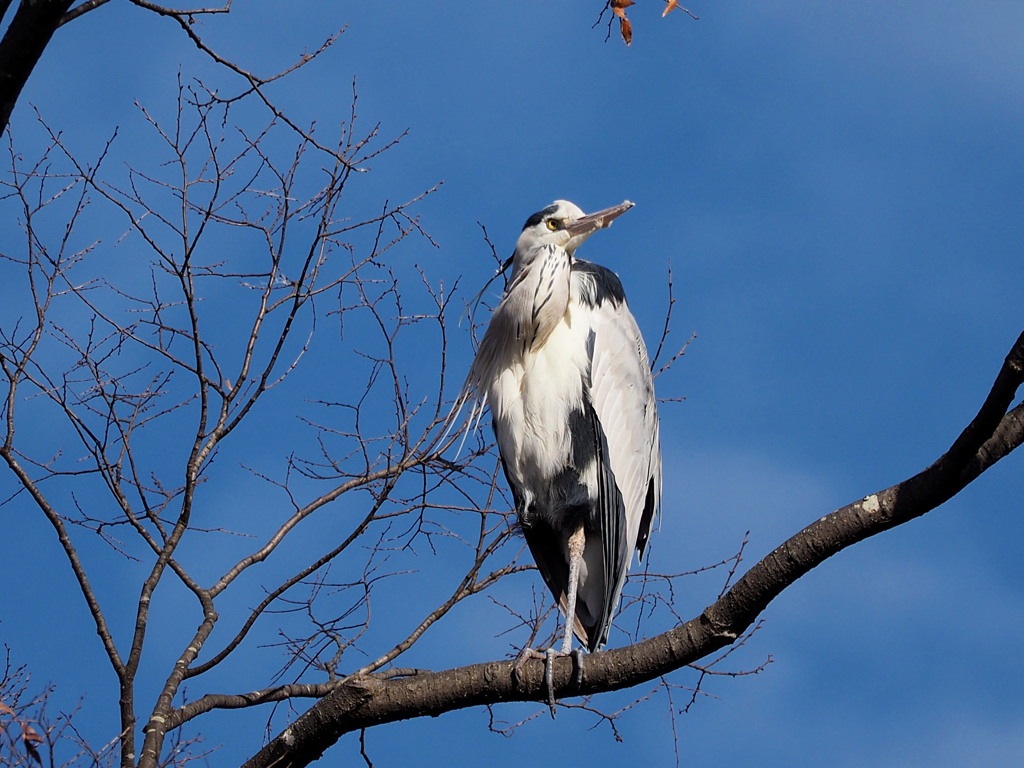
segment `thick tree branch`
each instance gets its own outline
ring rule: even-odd
[[[894,486],[843,507],[809,525],[753,566],[733,587],[698,616],[672,630],[631,646],[588,656],[583,683],[576,687],[572,660],[560,659],[555,662],[554,686],[558,697],[590,695],[639,685],[692,663],[737,640],[774,598],[814,567],[851,545],[920,516],[942,504],[1024,442],[1024,403],[1008,411],[1024,378],[1024,332],[1009,353],[980,412],[942,457],[922,472]],[[349,678],[245,763],[244,768],[298,768],[314,761],[344,734],[382,723],[424,716],[435,716],[451,710],[512,701],[545,701],[546,695],[541,663],[526,665],[518,685],[512,679],[512,661],[499,661],[387,680],[370,677]]]
[[[62,26],[85,14],[105,4],[110,0],[87,0],[80,5],[68,11],[60,21],[58,25]]]
[[[0,42],[0,135],[6,129],[13,109],[27,80],[73,0],[39,0],[28,2],[23,0],[19,5],[14,17]]]

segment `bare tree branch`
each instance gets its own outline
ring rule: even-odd
[[[84,14],[106,4],[110,0],[87,0],[64,14],[59,23],[59,26],[66,24]]]
[[[1008,411],[1024,378],[1024,332],[1010,350],[980,411],[948,450],[931,467],[900,483],[847,505],[819,519],[782,544],[743,575],[736,584],[698,616],[665,633],[627,647],[588,655],[582,684],[576,687],[572,659],[556,660],[554,682],[557,697],[585,696],[639,685],[695,662],[739,639],[775,597],[809,571],[851,545],[920,516],[945,502],[1024,441],[1024,403]],[[541,663],[525,666],[518,686],[512,675],[513,662],[499,661],[385,681],[369,677],[350,678],[304,714],[245,764],[245,768],[298,768],[314,761],[345,733],[412,717],[435,716],[455,709],[517,701],[545,701],[547,696]]]
[[[15,15],[0,41],[0,136],[6,130],[11,114],[24,86],[68,8],[74,0],[38,0],[31,2],[23,0],[19,4]]]

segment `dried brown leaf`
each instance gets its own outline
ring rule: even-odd
[[[44,740],[42,736],[27,722],[18,717],[15,711],[1,701],[0,703],[0,715],[10,716],[14,723],[18,724],[20,731],[20,741],[27,755],[39,765],[43,765],[42,757],[37,748]],[[4,726],[0,726],[0,730],[4,730]]]
[[[629,46],[632,38],[632,30],[631,23],[626,15],[625,9],[635,4],[634,0],[610,0],[609,5],[615,15],[619,17],[620,21],[620,33],[626,45]]]
[[[613,13],[628,23],[628,19],[626,18],[625,9],[634,4],[635,4],[635,0],[610,0],[609,6],[612,8]]]
[[[627,47],[631,44],[632,34],[631,22],[623,15],[620,19],[620,33]]]
[[[42,743],[43,737],[29,724],[21,722],[21,738],[26,748],[33,752],[35,745]]]

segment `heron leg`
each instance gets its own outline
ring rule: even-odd
[[[585,543],[585,530],[581,524],[568,540],[568,546],[570,558],[570,566],[569,583],[567,599],[566,626],[563,641],[562,653],[573,656],[575,673],[574,679],[577,687],[583,683],[583,654],[580,648],[572,649],[572,628],[575,622],[575,609],[578,591],[579,576]]]
[[[556,701],[554,687],[554,659],[561,656],[572,656],[574,664],[574,680],[577,686],[581,685],[583,680],[583,654],[580,648],[572,649],[573,628],[575,621],[575,608],[577,597],[579,576],[585,543],[585,533],[582,524],[568,539],[569,560],[569,573],[565,611],[565,627],[561,650],[551,647],[544,653],[528,647],[522,651],[513,667],[513,679],[518,686],[522,666],[529,659],[545,659],[544,679],[547,690],[547,702],[553,719],[556,714]]]
[[[565,613],[565,628],[561,652],[565,655],[569,655],[572,649],[572,638],[578,589],[579,575],[585,543],[585,530],[581,524],[574,533],[568,538],[569,571]]]

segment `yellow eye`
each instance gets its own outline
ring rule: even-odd
[[[549,219],[547,222],[548,229],[552,231],[556,231],[561,228],[561,222],[557,220],[553,219]]]

